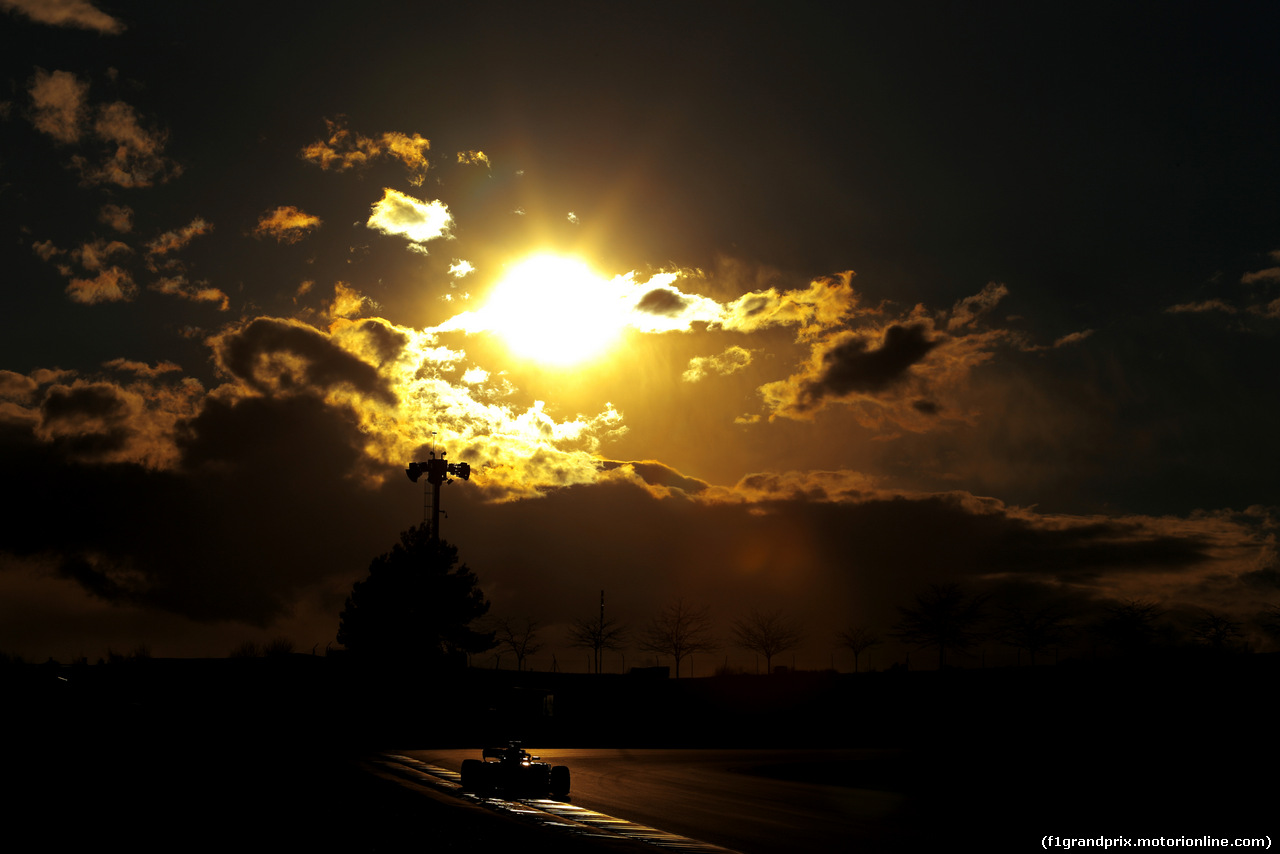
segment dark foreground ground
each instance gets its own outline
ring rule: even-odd
[[[7,838],[31,838],[33,850],[62,850],[81,845],[120,845],[131,851],[253,850],[358,852],[552,850],[574,854],[578,852],[637,851],[632,843],[607,844],[541,828],[441,795],[412,790],[372,771],[356,757],[328,750],[273,749],[270,744],[233,746],[192,743],[166,746],[148,745],[132,750],[100,748],[70,754],[58,749],[14,763],[12,751],[6,758],[6,783],[17,785],[3,806]]]
[[[1274,663],[1259,659],[1242,666],[1074,672],[1045,667],[1034,673],[979,672],[803,676],[645,683],[470,675],[455,683],[402,690],[408,680],[330,681],[330,677],[255,665],[256,672],[171,665],[7,681],[5,686],[2,766],[6,830],[29,829],[38,847],[120,841],[134,850],[210,850],[227,846],[327,851],[454,850],[637,850],[634,843],[604,844],[529,825],[443,796],[422,794],[372,772],[366,758],[380,750],[474,745],[518,735],[539,746],[712,747],[879,747],[900,751],[893,763],[844,769],[818,783],[883,789],[908,795],[903,832],[914,841],[1012,843],[1020,850],[1044,836],[1279,836],[1271,783],[1280,753],[1275,728]],[[807,779],[832,770],[797,767],[783,771]]]

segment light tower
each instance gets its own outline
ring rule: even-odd
[[[464,480],[469,480],[470,468],[469,463],[448,463],[442,450],[437,458],[436,452],[431,450],[427,461],[411,462],[407,467],[406,472],[410,480],[416,483],[421,475],[426,474],[428,483],[432,486],[432,509],[431,536],[433,541],[439,542],[440,490],[441,484],[452,482],[448,476],[454,475]]]

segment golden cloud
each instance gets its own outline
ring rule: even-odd
[[[0,7],[21,13],[36,22],[50,25],[94,30],[104,34],[118,34],[126,28],[119,20],[103,12],[87,0],[0,0]]]
[[[556,418],[540,400],[525,407],[513,406],[494,393],[486,372],[461,366],[466,354],[441,345],[434,334],[395,325],[377,317],[358,320],[336,319],[327,333],[293,320],[262,317],[227,328],[209,340],[218,369],[230,381],[212,393],[220,399],[310,395],[355,416],[365,441],[360,451],[383,471],[388,463],[400,467],[435,441],[449,448],[455,458],[473,465],[473,485],[489,500],[502,501],[538,496],[553,487],[595,482],[601,475],[600,442],[625,430],[622,415],[609,405],[594,416],[579,414],[569,419]]]
[[[752,351],[739,346],[732,346],[716,356],[704,357],[695,357],[690,360],[688,367],[682,375],[682,379],[686,382],[697,382],[704,378],[710,373],[725,375],[731,374],[744,369],[750,364],[752,357]]]
[[[1254,284],[1260,282],[1270,283],[1271,282],[1280,282],[1280,267],[1273,267],[1246,273],[1240,279],[1243,284]]]
[[[89,304],[132,300],[137,292],[137,288],[130,274],[116,265],[102,270],[92,279],[72,279],[65,291],[73,301]]]
[[[178,425],[197,413],[204,392],[196,380],[186,379],[170,386],[147,381],[120,384],[97,381],[77,380],[69,385],[56,384],[49,387],[36,408],[39,419],[34,431],[37,438],[62,448],[70,458],[86,462],[109,463],[133,463],[156,469],[170,468],[179,455],[174,439]]]
[[[181,367],[175,363],[168,361],[161,361],[154,365],[122,358],[119,358],[103,363],[103,367],[118,371],[130,373],[142,377],[153,378],[168,373],[181,372]]]
[[[74,73],[63,71],[46,72],[42,69],[37,69],[29,89],[34,109],[32,123],[37,129],[62,143],[74,143],[79,141],[86,108],[85,104],[89,83],[80,81]]]
[[[122,233],[131,232],[133,212],[128,206],[121,206],[113,204],[105,204],[99,211],[99,221]]]
[[[873,428],[895,427],[917,432],[927,431],[945,420],[969,422],[977,415],[962,403],[960,392],[971,369],[990,359],[993,347],[1010,336],[1002,331],[975,332],[964,335],[950,335],[935,328],[932,319],[919,306],[899,321],[832,333],[812,343],[808,359],[787,379],[766,384],[758,389],[772,418],[781,417],[806,420],[833,403],[849,407],[862,425]]]
[[[385,155],[399,161],[410,171],[410,182],[417,187],[423,183],[429,164],[426,154],[430,147],[430,141],[418,134],[408,135],[398,132],[386,132],[376,139],[348,130],[345,115],[333,120],[325,119],[328,139],[314,142],[304,148],[301,153],[302,159],[318,164],[322,169],[342,172],[365,167],[374,160]]]
[[[348,318],[360,313],[368,300],[360,292],[340,281],[335,283],[334,299],[329,309],[330,316],[337,318]]]
[[[149,286],[150,290],[196,302],[203,302],[216,303],[221,311],[226,311],[229,306],[229,297],[220,289],[206,285],[191,285],[184,275],[178,274],[160,278],[156,282]]]
[[[723,328],[734,331],[751,332],[775,326],[798,326],[800,336],[804,338],[812,337],[848,319],[857,307],[859,297],[852,287],[853,271],[846,271],[838,274],[813,280],[806,289],[781,291],[772,288],[747,294],[729,303],[718,323]]]
[[[1218,298],[1211,298],[1203,301],[1173,305],[1165,309],[1166,313],[1194,313],[1221,312],[1234,315],[1238,309]]]
[[[99,108],[92,130],[97,138],[107,143],[108,153],[102,161],[94,163],[79,155],[72,158],[72,163],[81,173],[83,182],[88,185],[108,183],[123,187],[148,187],[157,181],[164,182],[181,174],[181,166],[163,155],[166,135],[163,131],[144,129],[132,106],[121,102],[114,102]]]
[[[321,219],[314,215],[306,213],[292,205],[278,207],[261,215],[253,231],[254,235],[258,237],[267,236],[275,238],[278,242],[292,244],[297,243],[311,232],[322,225]]]
[[[1008,295],[1008,289],[1004,284],[991,282],[987,284],[979,294],[966,297],[957,302],[952,310],[947,328],[952,331],[971,325],[980,317],[994,308],[1002,298]]]
[[[81,245],[70,252],[72,256],[86,271],[96,272],[105,268],[113,257],[131,254],[132,250],[129,246],[119,241],[106,241],[101,238]]]
[[[185,248],[196,237],[213,231],[213,226],[202,218],[196,217],[187,225],[182,228],[165,232],[146,244],[145,248],[148,255],[153,257],[163,255]]]
[[[418,251],[424,251],[419,244],[442,237],[449,237],[453,221],[447,205],[439,200],[428,202],[422,201],[390,188],[384,188],[384,197],[372,205],[372,212],[367,222],[368,226],[385,234],[405,236]]]

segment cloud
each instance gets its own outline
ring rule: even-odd
[[[1004,284],[991,282],[986,285],[980,293],[962,299],[956,303],[952,310],[947,326],[948,330],[956,330],[970,325],[983,315],[995,307],[1001,299],[1008,295],[1008,289]]]
[[[127,233],[132,230],[132,222],[133,212],[130,207],[111,204],[105,204],[99,211],[99,221],[122,233]]]
[[[200,217],[196,217],[187,225],[179,229],[167,231],[147,243],[145,247],[146,253],[150,258],[161,256],[183,249],[193,241],[195,237],[209,233],[213,230],[213,225]]]
[[[169,448],[175,452],[164,468],[134,465],[91,450],[94,444],[119,446],[137,417],[139,404],[122,387],[100,384],[70,391],[50,402],[52,437],[6,431],[0,444],[0,458],[13,485],[35,498],[9,517],[17,527],[6,525],[0,547],[5,570],[11,568],[13,556],[39,560],[55,577],[71,581],[98,600],[206,621],[232,620],[241,624],[263,625],[313,596],[323,596],[330,621],[340,606],[343,588],[349,589],[351,567],[365,566],[378,540],[361,531],[378,520],[367,493],[345,479],[360,439],[349,418],[311,398],[229,400],[205,399],[199,412],[189,412],[175,424]],[[315,521],[334,514],[359,530],[338,538],[314,536]],[[68,496],[85,509],[67,524]],[[205,654],[225,654],[226,647]]]
[[[1171,306],[1165,309],[1165,313],[1196,313],[1219,312],[1230,314],[1237,314],[1237,309],[1219,298],[1214,298],[1198,302],[1184,303]]]
[[[1010,336],[1012,340],[1022,352],[1039,352],[1073,345],[1081,342],[1091,337],[1095,333],[1091,328],[1066,334],[1056,339],[1049,345],[1043,345],[1031,344],[1027,338],[1021,335]]]
[[[848,319],[857,307],[859,297],[852,287],[853,271],[846,271],[836,275],[814,279],[807,288],[781,291],[773,287],[744,295],[729,303],[717,324],[722,328],[735,331],[751,332],[775,326],[792,325],[798,326],[802,337],[812,337]]]
[[[634,461],[625,461],[603,460],[601,464],[601,471],[609,475],[604,481],[615,481],[620,479],[642,485],[645,490],[657,498],[682,497],[699,495],[710,489],[710,484],[699,479],[686,476],[670,466],[656,460]]]
[[[496,502],[538,497],[557,487],[594,482],[602,476],[597,452],[603,439],[625,432],[621,414],[608,405],[599,414],[557,419],[540,400],[522,408],[502,401],[489,384],[488,372],[460,366],[465,354],[440,345],[433,334],[394,325],[379,318],[351,320],[336,317],[327,333],[291,319],[261,317],[228,327],[209,339],[217,368],[229,381],[212,392],[211,398],[224,401],[262,399],[284,401],[299,397],[313,398],[358,426],[355,459],[369,478],[380,479],[391,466],[402,468],[405,460],[418,458],[435,441],[472,465],[471,489]]]
[[[373,304],[370,300],[355,289],[340,281],[335,284],[335,292],[333,301],[329,309],[329,316],[334,317],[348,318],[360,313],[366,304]]]
[[[1087,339],[1094,334],[1094,330],[1090,329],[1086,329],[1068,334],[1060,337],[1054,341],[1052,346],[1054,349],[1078,343]]]
[[[132,300],[137,292],[137,287],[129,273],[116,265],[102,270],[93,278],[73,278],[66,288],[66,292],[73,301],[87,304],[91,304]]]
[[[60,143],[71,144],[79,141],[86,112],[86,98],[90,84],[80,81],[74,73],[63,71],[46,72],[42,69],[37,69],[29,89],[34,109],[32,124],[40,131],[52,137]]]
[[[641,312],[670,317],[678,316],[690,305],[691,299],[676,290],[668,288],[656,288],[645,293],[636,304],[636,309]]]
[[[233,326],[209,339],[218,368],[256,393],[276,396],[306,393],[325,398],[334,390],[347,389],[385,404],[396,404],[397,398],[386,379],[380,376],[375,367],[343,349],[323,333],[300,322],[274,318],[260,317],[241,325]]]
[[[167,373],[181,372],[181,367],[175,363],[168,361],[162,361],[154,365],[122,358],[119,358],[103,363],[104,367],[114,370],[129,373],[148,378],[154,378]]]
[[[1255,314],[1270,319],[1280,319],[1280,297],[1266,304],[1251,306],[1250,311]]]
[[[429,165],[426,154],[430,147],[430,141],[415,133],[411,136],[396,132],[383,133],[381,140],[385,154],[400,161],[410,172],[410,183],[415,186],[420,186],[424,181]]]
[[[468,261],[460,259],[456,259],[450,266],[448,271],[450,275],[456,278],[461,278],[475,271],[475,267]]]
[[[163,154],[167,134],[162,131],[144,129],[134,108],[124,102],[114,102],[97,107],[89,131],[93,139],[105,144],[103,154],[97,162],[79,153],[71,157],[71,165],[79,171],[84,185],[112,184],[123,187],[147,187],[158,181],[166,181],[180,174],[182,168]],[[90,111],[87,103],[88,83],[80,81],[72,72],[37,69],[29,89],[33,105],[32,123],[37,129],[64,144],[82,143],[85,137],[85,127]],[[129,209],[111,206],[117,213]]]
[[[303,149],[301,155],[303,159],[318,164],[323,170],[343,172],[364,167],[384,156],[400,161],[410,173],[410,183],[416,186],[423,184],[429,165],[426,154],[430,147],[430,141],[417,134],[409,135],[398,132],[386,132],[376,139],[348,130],[345,115],[333,120],[325,119],[328,139],[312,143]]]
[[[490,160],[486,153],[480,150],[457,151],[457,163],[463,165],[482,165],[486,167],[491,167]]]
[[[327,140],[314,142],[302,150],[303,159],[315,163],[325,170],[345,171],[366,165],[370,159],[378,154],[377,147],[373,140],[347,130],[345,116],[340,116],[335,120],[324,120],[329,134]]]
[[[45,261],[50,261],[54,258],[65,253],[65,250],[59,249],[51,240],[33,242],[32,247],[36,255]]]
[[[118,34],[126,28],[121,22],[97,8],[87,0],[0,0],[0,8],[20,13],[37,22],[50,25],[90,29],[105,34]]]
[[[757,389],[771,418],[808,420],[833,403],[848,407],[860,424],[873,429],[901,428],[916,432],[930,431],[946,422],[972,422],[977,414],[965,400],[966,381],[973,368],[989,360],[995,347],[1014,338],[1004,330],[975,330],[952,334],[937,328],[933,316],[919,305],[896,320],[865,324],[853,329],[836,329],[810,341],[808,358],[786,379],[764,384]]]
[[[98,163],[79,155],[72,157],[72,165],[79,170],[85,185],[112,184],[122,187],[149,187],[158,181],[163,183],[181,174],[181,166],[163,155],[167,135],[164,131],[143,129],[135,110],[124,102],[113,102],[99,108],[93,127],[94,137],[106,143],[107,153]]]
[[[97,239],[82,245],[71,251],[71,257],[87,271],[94,272],[104,269],[113,257],[132,254],[132,250],[128,245],[118,241],[106,241],[102,239]]]
[[[420,244],[441,237],[449,237],[453,221],[447,205],[441,201],[424,202],[390,188],[384,188],[383,198],[374,204],[367,225],[385,234],[401,235],[410,241],[414,248],[422,251]]]
[[[253,231],[256,237],[270,236],[282,243],[295,244],[322,225],[321,219],[314,215],[306,213],[294,206],[282,206],[262,214]]]
[[[814,346],[809,362],[801,372],[784,381],[762,386],[761,391],[772,414],[793,418],[805,418],[831,400],[872,399],[894,387],[907,384],[912,378],[911,369],[943,341],[929,336],[925,324],[893,324],[882,330],[837,333]]]
[[[154,371],[146,379],[126,384],[78,379],[68,385],[59,383],[49,386],[36,407],[39,417],[33,432],[36,438],[52,446],[69,459],[100,464],[131,463],[154,469],[168,468],[177,459],[174,437],[178,424],[195,413],[204,392],[197,382],[188,380],[166,385],[150,381],[161,371]]]
[[[752,355],[751,350],[738,346],[732,346],[716,356],[704,357],[695,357],[690,360],[687,368],[682,375],[682,380],[690,383],[700,381],[710,373],[715,373],[721,375],[728,375],[744,369],[751,363]]]
[[[1250,585],[1267,553],[1267,522],[1230,516],[1097,516],[1042,513],[964,491],[916,492],[886,488],[859,471],[759,471],[730,486],[709,485],[658,462],[604,462],[605,478],[549,492],[541,501],[470,509],[476,493],[469,487],[450,494],[448,530],[468,547],[468,561],[480,568],[496,607],[537,607],[547,620],[570,620],[589,600],[586,592],[606,585],[617,617],[642,620],[675,591],[691,599],[713,602],[721,615],[766,605],[803,613],[816,635],[828,635],[856,621],[886,631],[896,619],[895,610],[931,583],[957,582],[976,592],[991,593],[998,605],[1053,600],[1081,621],[1117,600],[1149,597],[1169,604],[1213,600],[1238,615],[1256,607]],[[580,535],[583,530],[608,530],[611,541],[628,544],[584,584],[582,567],[600,567],[598,540]],[[826,663],[830,647],[818,638],[814,648],[799,654]],[[539,589],[531,594],[521,580],[536,572]],[[532,540],[545,544],[533,556],[526,545]],[[504,530],[504,538],[484,537],[484,530]]]
[[[229,307],[229,296],[220,289],[204,283],[193,285],[189,283],[185,275],[176,274],[162,277],[149,286],[150,290],[196,302],[216,303],[220,311],[226,311]]]
[[[1245,273],[1241,279],[1241,283],[1248,285],[1251,284],[1275,282],[1280,282],[1280,267],[1272,267],[1256,271]]]

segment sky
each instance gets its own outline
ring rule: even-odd
[[[1280,337],[1280,68],[1275,4],[1156,4],[824,3],[183,3],[0,0],[0,276],[0,457],[10,499],[0,531],[0,651],[38,661],[147,649],[155,656],[221,656],[245,641],[288,637],[301,652],[332,647],[343,600],[370,562],[424,517],[424,491],[403,470],[435,450],[473,473],[443,487],[443,533],[478,577],[497,617],[538,620],[546,646],[534,666],[575,669],[588,655],[566,641],[570,621],[607,611],[637,631],[670,602],[709,605],[723,646],[694,666],[757,666],[731,639],[733,620],[777,609],[805,626],[794,666],[852,668],[835,633],[859,625],[884,634],[928,585],[955,582],[1006,607],[1061,606],[1082,621],[1118,602],[1142,599],[1186,620],[1206,609],[1247,620],[1280,597],[1276,548]],[[651,659],[633,647],[605,660],[615,670]],[[873,653],[886,665],[908,651],[891,641]]]

